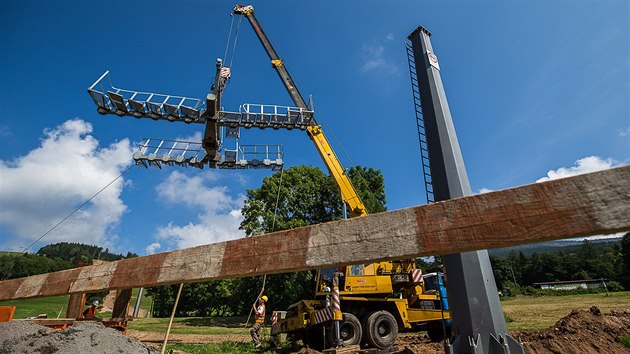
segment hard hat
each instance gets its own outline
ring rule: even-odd
[[[94,301],[93,304],[93,306],[98,306],[99,305],[99,301]]]
[[[268,297],[264,295],[259,299],[261,299],[265,302],[269,301],[268,300]]]

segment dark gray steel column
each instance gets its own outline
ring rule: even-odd
[[[507,334],[507,330],[487,250],[464,253],[445,255],[443,258],[446,270],[450,310],[451,308],[453,339],[447,344],[446,353],[524,353],[523,348]],[[423,27],[419,27],[408,37],[412,44],[428,147],[432,184],[435,201],[439,201],[466,196],[472,194],[466,170],[440,75],[439,63],[434,53],[430,40],[431,33]]]

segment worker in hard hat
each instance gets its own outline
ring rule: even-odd
[[[277,311],[273,311],[272,314],[270,321],[271,323],[272,331],[273,333],[273,328],[279,321],[281,316],[279,312]],[[277,334],[272,334],[270,338],[270,342],[271,348],[275,348],[276,349],[280,348],[278,334],[276,333]]]
[[[255,315],[255,321],[250,331],[251,336],[256,348],[261,347],[261,342],[260,337],[261,339],[260,331],[265,319],[265,305],[268,300],[268,296],[262,295],[258,300],[258,305],[254,304],[253,308]]]
[[[91,319],[95,318],[97,310],[98,304],[99,306],[99,301],[94,301],[92,304],[92,306],[88,308],[83,311],[83,318],[90,319]]]

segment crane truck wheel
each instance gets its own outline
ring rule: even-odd
[[[362,336],[362,328],[360,322],[356,316],[350,313],[343,313],[343,319],[340,323],[340,338],[342,342],[342,346],[355,345],[360,344]],[[327,328],[327,342],[334,345],[335,341],[335,331],[334,320]]]
[[[365,339],[370,346],[381,349],[387,348],[393,345],[397,339],[398,331],[398,325],[396,320],[390,312],[382,310],[384,311],[376,311],[369,314],[365,322]]]

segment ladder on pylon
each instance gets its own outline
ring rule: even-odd
[[[416,117],[417,129],[419,140],[422,167],[424,180],[427,204],[435,203],[435,199],[433,191],[428,147],[424,120],[422,112],[419,86],[412,47],[410,43],[405,42],[412,89],[414,109]]]

